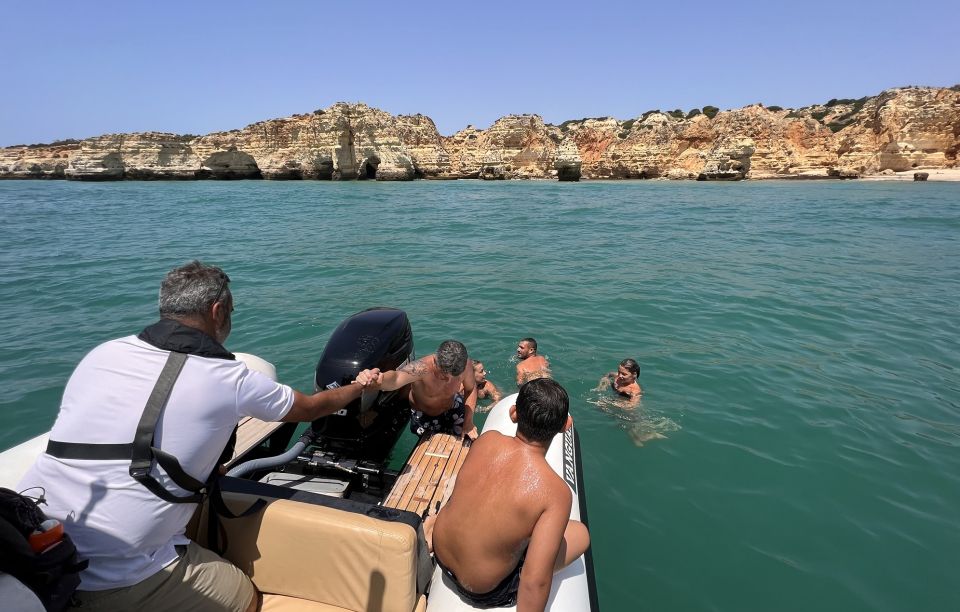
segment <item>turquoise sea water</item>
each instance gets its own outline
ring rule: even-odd
[[[582,442],[600,600],[603,610],[761,611],[960,610],[956,573],[960,563],[960,183],[801,183],[511,182],[494,184],[462,181],[403,183],[0,183],[0,449],[49,429],[65,382],[77,361],[98,342],[136,332],[155,318],[157,286],[165,271],[194,257],[222,265],[232,277],[237,309],[228,348],[260,355],[276,364],[281,380],[307,391],[326,338],[343,317],[375,304],[405,308],[412,321],[419,356],[449,337],[462,339],[500,387],[511,388],[515,343],[534,335],[568,392]],[[594,388],[599,378],[626,356],[637,358],[646,394],[639,409],[627,413]]]

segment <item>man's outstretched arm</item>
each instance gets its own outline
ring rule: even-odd
[[[363,387],[359,384],[351,384],[346,386],[321,391],[311,395],[302,393],[294,390],[294,398],[293,405],[286,415],[280,420],[284,422],[297,422],[312,421],[316,419],[336,412],[353,400],[359,397]]]
[[[424,359],[420,359],[404,365],[395,371],[381,372],[377,369],[365,370],[360,372],[357,376],[356,382],[366,388],[387,391],[398,389],[424,377],[428,371],[428,366]]]

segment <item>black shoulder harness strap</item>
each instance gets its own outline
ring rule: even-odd
[[[132,460],[128,471],[132,477],[157,496],[171,503],[199,503],[206,492],[208,483],[199,481],[186,473],[175,457],[153,446],[155,430],[160,416],[168,400],[174,385],[188,357],[186,353],[170,352],[162,371],[142,413],[133,442],[128,444],[102,444],[49,441],[46,452],[55,457],[66,459],[95,460]],[[166,489],[150,473],[154,459],[178,486],[192,493],[186,496],[177,496]],[[215,478],[217,471],[215,467],[211,478]]]
[[[156,426],[170,396],[173,387],[188,357],[187,353],[171,351],[146,404],[140,419],[133,442],[125,444],[103,444],[48,441],[47,454],[64,459],[95,460],[130,460],[129,475],[158,497],[170,503],[201,503],[206,495],[210,496],[211,510],[208,514],[208,548],[221,555],[226,547],[226,536],[219,523],[219,517],[232,518],[245,517],[260,511],[267,505],[263,499],[259,499],[241,513],[233,513],[223,500],[219,485],[219,466],[215,465],[206,482],[202,482],[187,474],[174,456],[161,450],[153,445]],[[166,489],[150,474],[154,459],[177,485],[192,494],[178,497]],[[224,452],[232,449],[232,441]],[[231,360],[234,355],[227,353]]]

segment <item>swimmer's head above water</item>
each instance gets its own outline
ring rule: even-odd
[[[475,379],[478,385],[482,385],[486,380],[486,371],[482,362],[478,361],[474,361],[473,365],[474,369]]]
[[[640,370],[639,364],[633,359],[627,358],[620,362],[615,379],[615,385],[618,387],[627,386],[635,382],[639,376]]]
[[[516,352],[518,359],[522,360],[537,354],[537,343],[535,339],[527,337],[519,341]]]

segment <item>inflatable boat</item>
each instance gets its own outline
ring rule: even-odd
[[[297,423],[240,423],[237,450],[220,482],[224,507],[238,515],[261,499],[259,512],[233,519],[207,501],[199,507],[186,535],[203,545],[216,549],[249,575],[264,597],[263,609],[404,612],[454,612],[473,609],[452,590],[427,553],[422,527],[423,512],[442,499],[445,486],[456,473],[470,447],[460,439],[440,434],[419,441],[400,470],[391,469],[393,449],[409,419],[410,408],[402,394],[395,392],[369,392],[337,413],[311,423],[295,443]],[[348,384],[360,370],[375,367],[390,371],[415,358],[412,329],[404,311],[390,308],[373,308],[349,317],[334,330],[317,365],[314,382],[316,390]],[[590,551],[555,576],[547,610],[567,612],[599,610]],[[546,456],[549,463],[571,488],[573,495],[571,517],[586,522],[586,503],[578,440],[574,427],[555,437]],[[0,486],[13,489],[46,444],[46,433],[0,454]],[[0,601],[16,601],[19,610],[43,609],[18,582],[0,573]],[[496,430],[513,436],[515,429],[508,416],[515,394],[500,401],[488,415],[483,431]],[[274,366],[254,355],[236,354],[248,367],[276,379]]]

